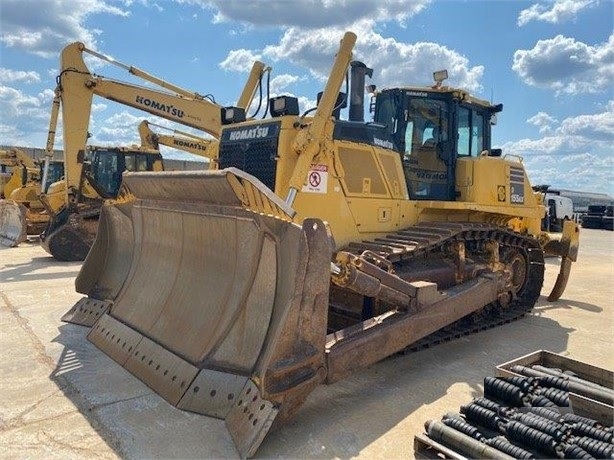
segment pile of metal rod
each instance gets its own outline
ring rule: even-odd
[[[596,420],[574,414],[569,402],[569,391],[612,406],[614,399],[614,390],[557,370],[538,366],[529,367],[515,366],[510,370],[523,376],[505,378],[485,377],[484,382],[484,397],[477,398],[460,408],[460,413],[451,413],[444,416],[441,421],[426,421],[425,426],[428,437],[463,456],[471,458],[514,458],[521,459],[544,458],[571,458],[578,459],[601,458],[614,459],[614,427],[605,425]]]

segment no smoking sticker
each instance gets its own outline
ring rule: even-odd
[[[327,189],[328,169],[327,165],[313,165],[309,171],[307,178],[306,184],[302,187],[302,192],[315,193],[326,193]]]

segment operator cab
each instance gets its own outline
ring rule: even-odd
[[[129,150],[121,148],[89,147],[85,158],[84,169],[84,174],[88,181],[100,196],[104,198],[117,198],[121,184],[123,171],[128,171],[135,172],[160,170],[164,168],[156,166],[162,163],[162,156],[158,153],[151,153],[135,150]]]
[[[47,176],[45,184],[41,184],[41,189],[42,193],[47,193],[50,185],[61,180],[64,176],[64,161],[49,161]],[[39,172],[41,178],[44,177],[44,162],[41,162],[39,166],[40,169]]]
[[[395,148],[402,156],[402,162],[410,198],[416,200],[456,201],[458,194],[456,187],[456,159],[474,157],[484,154],[495,156],[501,151],[491,151],[491,126],[494,120],[493,115],[503,109],[501,104],[494,106],[487,102],[471,97],[464,91],[448,87],[442,87],[440,79],[434,87],[410,87],[385,89],[377,93],[372,107],[374,111],[374,121],[385,126],[393,140]]]

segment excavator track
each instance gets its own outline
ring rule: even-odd
[[[532,309],[540,294],[544,277],[544,252],[536,239],[488,223],[474,223],[426,222],[402,230],[374,240],[350,243],[344,250],[380,266],[389,264],[399,276],[403,278],[403,268],[414,262],[423,261],[436,254],[446,254],[446,247],[462,242],[467,249],[467,258],[475,254],[488,242],[497,242],[503,251],[522,253],[525,258],[525,273],[523,283],[513,299],[504,307],[497,302],[486,305],[481,309],[409,345],[401,353],[411,353],[517,320],[522,317]]]

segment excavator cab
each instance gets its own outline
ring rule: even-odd
[[[64,175],[64,161],[50,161],[49,164],[45,184],[42,184],[41,189],[41,193],[46,193],[50,185],[61,180]],[[44,177],[44,162],[41,162],[39,166],[41,171],[39,173],[41,178]]]
[[[133,151],[122,148],[104,147],[95,147],[90,150],[85,162],[84,173],[87,180],[102,198],[117,198],[121,184],[123,171],[129,171],[134,172],[163,170],[162,163],[162,155],[158,152],[146,152],[137,150]]]
[[[116,199],[119,194],[124,172],[163,171],[162,157],[158,150],[115,147],[88,146],[79,159],[82,164],[81,177],[78,188],[70,190],[70,199],[58,209],[52,202],[57,194],[65,194],[64,182],[52,185],[46,194],[41,195],[41,201],[48,211],[50,218],[41,237],[41,246],[58,260],[63,261],[83,260],[91,247],[97,231],[101,204],[106,199]]]
[[[462,91],[449,89],[445,87],[436,87],[430,91],[426,88],[400,88],[384,89],[375,96],[374,113],[374,121],[385,126],[394,141],[395,150],[401,153],[404,172],[410,198],[415,200],[456,201],[459,197],[457,182],[464,182],[457,179],[457,159],[462,158],[474,158],[485,152],[491,152],[491,120],[493,114],[502,110],[502,105],[495,106],[469,97]]]

